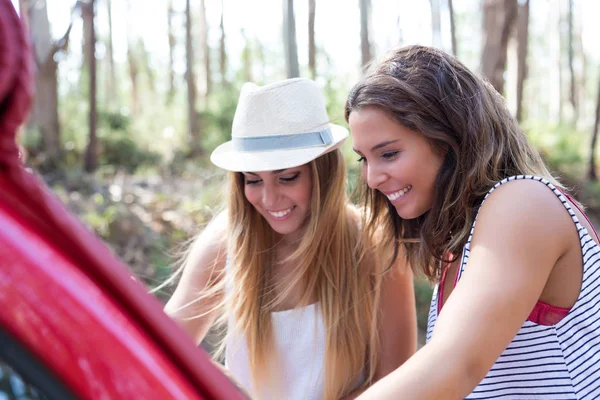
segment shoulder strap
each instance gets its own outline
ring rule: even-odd
[[[495,190],[502,185],[515,180],[525,179],[529,179],[541,182],[554,192],[561,202],[571,217],[579,233],[585,228],[581,225],[577,216],[570,206],[570,202],[564,193],[557,188],[550,182],[544,178],[539,177],[532,175],[518,175],[505,178],[497,183],[489,190],[480,206],[470,232],[467,242],[465,246],[461,263],[457,276],[457,281],[459,280],[463,272],[469,257],[472,238],[479,211],[490,194]],[[588,218],[582,212],[585,218]]]

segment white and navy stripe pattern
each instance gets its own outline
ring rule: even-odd
[[[510,177],[499,182],[489,191],[486,197],[502,184],[519,179],[532,179],[543,183],[555,193],[571,216],[579,234],[583,257],[583,283],[578,299],[566,317],[553,326],[545,326],[526,321],[515,337],[498,359],[484,379],[466,399],[549,399],[574,400],[600,399],[600,248],[577,218],[565,196],[553,185],[545,179],[529,175]],[[433,295],[428,322],[427,341],[430,340],[437,318],[437,285]],[[469,256],[470,245],[475,225],[474,223],[463,252],[460,268],[458,272],[460,280]]]

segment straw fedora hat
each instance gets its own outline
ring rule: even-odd
[[[285,169],[295,167],[309,162],[341,145],[348,136],[347,129],[330,123],[320,89],[314,81],[303,78],[294,78],[260,87],[250,82],[243,85],[232,125],[232,140],[217,147],[211,155],[210,160],[217,166],[230,171],[247,172],[255,172]]]

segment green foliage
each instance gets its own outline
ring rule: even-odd
[[[141,149],[139,145],[131,139],[124,137],[102,137],[100,140],[101,149],[100,164],[105,165],[113,166],[118,168],[121,167],[132,173],[140,166],[149,165],[159,165],[162,159],[161,155],[151,151]]]
[[[124,114],[126,113],[112,111],[100,110],[98,113],[98,121],[99,125],[103,126],[107,129],[113,131],[126,131],[130,129],[131,123],[131,116]]]
[[[588,155],[588,145],[589,135],[578,131],[571,126],[553,126],[541,124],[526,126],[526,133],[535,147],[539,150],[550,169],[578,178],[583,178],[585,173],[586,162]]]
[[[231,139],[231,129],[239,95],[239,91],[233,86],[228,84],[217,92],[211,95],[209,105],[200,114],[201,125],[203,130],[202,143],[203,147],[208,154],[222,143]]]
[[[586,204],[589,208],[593,208],[597,209],[600,208],[600,181],[595,182],[591,182],[586,186],[587,191],[586,196]]]
[[[103,237],[108,237],[110,224],[115,221],[115,219],[118,215],[118,211],[116,206],[109,206],[103,209],[97,209],[91,210],[87,212],[81,216],[82,220],[86,223],[95,231]]]
[[[426,280],[420,277],[415,277],[414,282],[414,287],[416,304],[417,312],[417,321],[418,327],[422,330],[426,330],[427,326],[428,316],[433,291],[430,283]]]

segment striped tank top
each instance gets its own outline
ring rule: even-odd
[[[569,400],[600,399],[600,248],[580,222],[563,193],[547,180],[529,175],[507,178],[497,183],[488,193],[484,199],[502,184],[519,179],[534,179],[544,184],[555,193],[571,216],[579,234],[583,258],[583,279],[580,294],[567,316],[554,325],[546,326],[526,321],[508,346],[500,356],[486,376],[466,399],[553,399]],[[428,321],[427,342],[431,338],[437,318],[439,284],[434,290]],[[461,277],[469,257],[471,241],[475,225],[475,220],[463,251],[457,278]]]

